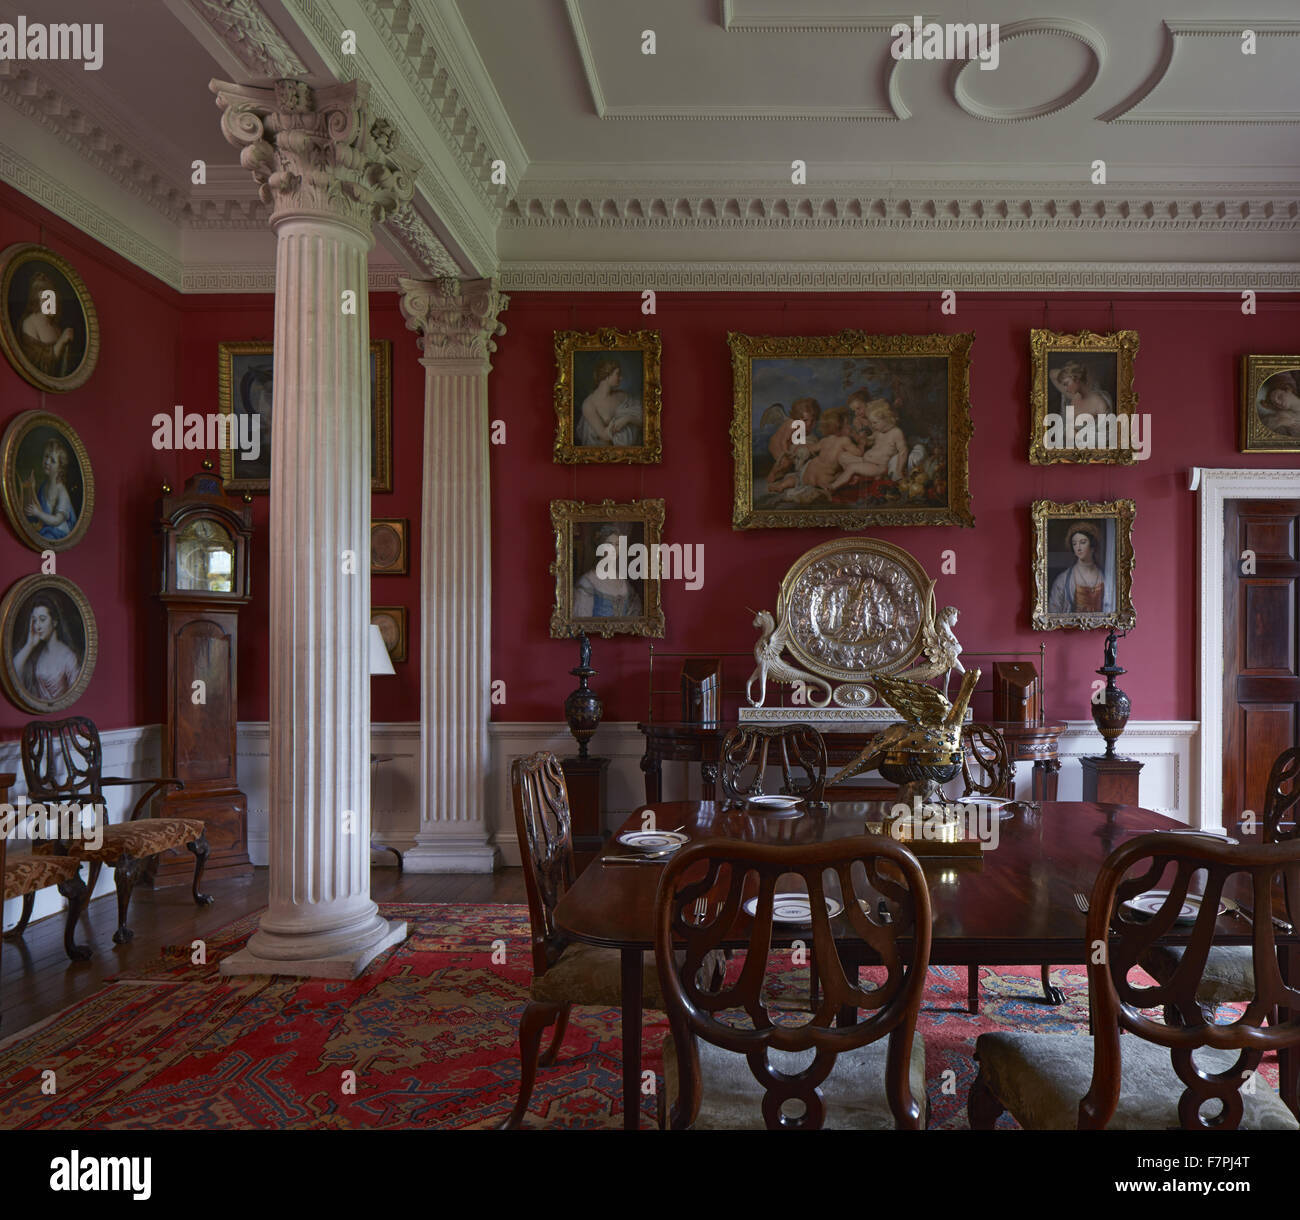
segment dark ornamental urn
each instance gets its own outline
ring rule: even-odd
[[[1106,678],[1105,688],[1094,695],[1091,706],[1092,715],[1096,725],[1106,742],[1105,758],[1116,758],[1115,744],[1128,723],[1131,711],[1130,697],[1115,684],[1116,677],[1127,672],[1117,662],[1117,642],[1120,637],[1112,628],[1106,639],[1103,666],[1095,672]]]
[[[579,666],[568,671],[579,678],[579,686],[568,695],[564,703],[566,717],[571,733],[579,743],[579,759],[588,759],[588,742],[595,732],[603,716],[603,703],[599,696],[588,687],[588,678],[596,672],[590,665],[591,653],[590,643],[584,632],[577,631],[580,651]]]

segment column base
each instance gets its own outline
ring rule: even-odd
[[[378,936],[355,949],[339,948],[325,951],[322,956],[297,959],[269,958],[259,955],[248,947],[221,960],[220,973],[224,976],[257,975],[285,975],[298,977],[354,979],[358,977],[375,957],[405,939],[407,935],[406,921],[381,921],[386,927]]]
[[[428,843],[420,844],[404,853],[404,872],[421,874],[440,873],[493,873],[501,866],[500,851],[495,845],[484,843]]]

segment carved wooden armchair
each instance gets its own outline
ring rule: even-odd
[[[664,1043],[664,1087],[660,1093],[660,1125],[672,1129],[835,1129],[919,1129],[928,1121],[924,1042],[916,1027],[930,954],[931,913],[927,882],[914,854],[888,838],[863,836],[806,847],[711,839],[683,849],[666,865],[656,903],[655,951],[671,1033]],[[774,901],[778,881],[791,875],[801,877],[814,913],[811,934],[800,929],[822,982],[822,996],[810,1020],[794,1024],[770,1010],[763,989],[772,946]],[[886,979],[863,989],[853,952],[845,954],[831,933],[826,895],[844,903],[842,917],[885,964]],[[724,940],[747,934],[743,969],[734,980],[706,980],[699,967]],[[846,1011],[858,1018],[853,1025],[837,1023]],[[741,910],[750,897],[756,899],[752,917]]]
[[[147,816],[148,805],[158,792],[169,787],[183,788],[181,780],[165,777],[137,779],[102,776],[102,747],[95,724],[86,717],[72,717],[58,721],[34,721],[25,725],[20,748],[30,801],[45,804],[73,803],[105,810],[104,789],[113,786],[148,785],[125,823],[104,826],[102,844],[93,848],[80,836],[55,837],[33,847],[40,854],[65,855],[90,862],[87,890],[92,894],[104,863],[114,867],[119,923],[112,940],[120,945],[134,937],[126,922],[131,893],[145,863],[165,850],[182,846],[196,857],[192,894],[195,902],[203,906],[214,900],[198,889],[208,851],[203,821],[189,818],[154,818]],[[31,905],[26,900],[17,930],[20,935],[30,915]]]
[[[823,800],[827,766],[827,753],[823,737],[815,728],[804,725],[761,726],[743,725],[731,729],[724,738],[719,757],[719,779],[725,799],[732,802],[743,802],[750,797],[763,794],[764,777],[769,763],[780,766],[782,775],[781,793],[816,802]]]
[[[1243,1014],[1231,1024],[1216,1024],[1199,999],[1225,882],[1244,876],[1257,911],[1269,912],[1276,878],[1292,889],[1300,877],[1300,837],[1276,844],[1230,844],[1199,833],[1143,834],[1113,851],[1102,866],[1090,899],[1086,944],[1107,946],[1104,955],[1089,954],[1088,977],[1094,1036],[1004,1033],[981,1034],[975,1047],[979,1071],[968,1105],[971,1129],[990,1129],[1005,1110],[1027,1129],[1300,1129],[1286,1103],[1255,1074],[1264,1054],[1300,1044],[1300,989],[1282,981],[1272,920],[1261,917],[1253,923],[1254,986]],[[1157,939],[1171,931],[1197,870],[1205,870],[1203,897],[1183,955],[1170,979],[1146,988],[1128,977]],[[1146,921],[1128,915],[1122,903],[1166,883],[1170,892],[1157,913]],[[1279,1005],[1293,1013],[1285,1024],[1263,1024]],[[1164,1008],[1165,1022],[1155,1021],[1141,1011]]]
[[[1297,807],[1300,803],[1300,749],[1292,748],[1281,753],[1272,766],[1266,788],[1261,833],[1263,843],[1277,843],[1300,838],[1300,821],[1297,817]],[[1199,993],[1200,1002],[1213,1005],[1249,1001],[1255,990],[1252,950],[1249,946],[1215,946],[1208,955]],[[1141,966],[1160,982],[1168,982],[1177,970],[1185,951],[1179,945],[1155,945],[1142,957]],[[1300,893],[1288,892],[1286,897],[1291,922],[1300,918]]]

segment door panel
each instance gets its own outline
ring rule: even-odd
[[[1260,815],[1268,773],[1277,754],[1300,743],[1300,624],[1297,613],[1297,593],[1300,589],[1300,501],[1229,500],[1225,509],[1224,703],[1223,822],[1231,830],[1247,808]],[[1242,573],[1242,554],[1248,550],[1254,553],[1254,572]]]

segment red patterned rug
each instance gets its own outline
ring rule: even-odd
[[[353,981],[304,980],[285,977],[222,979],[215,963],[242,945],[257,925],[258,915],[234,922],[206,942],[206,964],[194,965],[189,945],[165,953],[152,969],[123,976],[81,1003],[0,1043],[0,1129],[304,1129],[493,1128],[513,1106],[518,1077],[517,1026],[531,972],[526,907],[501,905],[383,904],[384,916],[408,921],[411,935]],[[966,1098],[975,1074],[972,1053],[977,1034],[996,1028],[1086,1034],[1086,991],[1083,969],[1056,969],[1052,978],[1067,996],[1059,1008],[1042,1003],[1036,968],[984,968],[979,1016],[965,1013],[966,968],[931,967],[920,1024],[926,1043],[932,1129],[964,1129]],[[619,1017],[617,1009],[577,1009],[556,1067],[539,1071],[528,1125],[575,1129],[619,1127],[622,1122]],[[645,1067],[659,1070],[663,1018],[646,1025]],[[789,967],[772,991],[806,989],[805,980]],[[643,1100],[644,1126],[654,1123],[654,1098]]]

